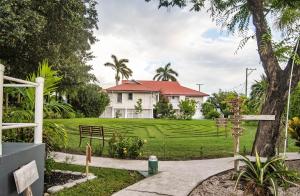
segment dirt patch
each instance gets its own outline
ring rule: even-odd
[[[86,176],[80,175],[76,175],[69,173],[55,172],[51,172],[50,176],[45,174],[44,179],[44,188],[45,192],[49,188],[53,186],[66,184],[66,183],[83,178]]]
[[[233,177],[235,173],[232,169],[228,171],[224,172],[211,177],[204,181],[200,184],[191,192],[190,196],[230,196],[237,195],[241,196],[245,195],[249,195],[244,192],[245,188],[245,185],[241,183],[237,186],[237,190],[234,190],[235,182],[234,178]],[[300,187],[291,187],[286,190],[279,188],[279,195],[297,196],[298,195],[300,196]],[[288,161],[287,163],[288,167],[292,170],[297,170],[300,174],[300,160],[295,160],[297,161]]]

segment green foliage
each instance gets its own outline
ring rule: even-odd
[[[209,119],[218,118],[220,115],[216,110],[215,106],[211,103],[210,102],[206,102],[202,104],[202,108],[201,110],[203,114],[205,119]]]
[[[94,84],[88,84],[84,86],[82,86],[78,89],[77,96],[70,101],[72,106],[77,112],[78,113],[82,113],[84,116],[89,117],[99,117],[104,111],[106,107],[109,103],[110,101],[108,96],[106,93],[102,92],[100,87]]]
[[[182,119],[188,120],[192,119],[192,118],[194,115],[196,111],[197,102],[195,100],[189,99],[185,99],[187,100],[181,100],[179,103],[180,114],[179,118]]]
[[[174,118],[175,110],[174,112],[172,104],[169,103],[168,99],[162,96],[161,95],[159,102],[158,102],[154,105],[154,109],[156,118]]]
[[[48,157],[45,162],[45,175],[50,175],[52,171],[53,170],[55,165],[55,161],[53,157]]]
[[[127,59],[119,59],[114,55],[112,55],[113,63],[108,62],[103,65],[109,67],[116,71],[115,78],[116,84],[117,86],[121,78],[120,76],[121,76],[127,79],[131,76],[132,76],[132,70],[125,64],[129,62],[129,60]]]
[[[138,114],[142,113],[143,110],[142,105],[142,100],[140,97],[137,101],[135,106],[134,107],[135,109],[135,113]]]
[[[282,157],[278,156],[273,157],[265,162],[263,162],[256,151],[256,161],[251,163],[250,159],[242,155],[239,155],[243,158],[239,160],[244,163],[245,167],[238,175],[235,187],[236,188],[241,179],[246,182],[246,186],[250,190],[246,190],[251,194],[258,195],[266,195],[272,191],[275,196],[278,195],[278,186],[282,186],[287,187],[291,185],[295,185],[295,183],[300,181],[300,177],[297,172],[292,171],[288,170],[288,167],[286,166]]]
[[[51,117],[55,116],[57,117],[68,116],[73,114],[73,109],[69,104],[57,101],[53,95],[61,78],[57,76],[57,72],[55,71],[49,66],[47,61],[43,61],[40,65],[37,73],[30,74],[26,79],[34,82],[37,77],[44,77],[45,80],[44,85],[44,117]],[[5,112],[3,117],[5,122],[34,122],[34,102],[35,97],[33,88],[18,88],[8,92],[12,95],[21,94],[20,103],[12,105],[12,107],[6,108]],[[43,141],[46,145],[46,150],[47,154],[52,150],[65,147],[67,142],[67,134],[64,128],[57,124],[49,122],[45,122],[43,126]],[[15,141],[32,142],[33,138],[33,133],[32,129],[28,128],[21,128],[23,129],[12,130],[5,132],[4,135],[5,140],[10,141]]]
[[[267,80],[265,75],[262,75],[260,81],[255,81],[255,83],[251,86],[251,90],[249,104],[249,108],[251,108],[253,112],[257,114],[260,113],[263,104],[265,103],[267,90],[268,84]]]
[[[138,137],[125,137],[122,135],[118,133],[114,132],[111,138],[108,143],[109,143],[109,154],[111,157],[122,158],[137,158],[137,157],[142,155],[142,150],[143,146],[146,141],[145,141]]]
[[[295,143],[296,146],[300,147],[300,119],[299,117],[295,117],[288,121],[289,128],[288,129],[290,134],[292,138],[296,140]]]
[[[212,119],[219,118],[220,117],[220,113],[214,110],[212,110],[208,112],[205,116],[206,119]]]
[[[290,109],[289,116],[292,117],[300,117],[300,83],[298,83],[297,87],[294,89],[292,95],[291,93],[290,105]]]
[[[157,68],[156,73],[154,77],[153,76],[153,80],[162,81],[177,81],[176,77],[178,77],[178,73],[171,68],[170,69],[171,63],[166,64],[164,67]]]
[[[8,75],[20,78],[25,78],[30,73],[37,71],[38,65],[43,59],[48,59],[50,64],[55,65],[54,69],[57,70],[59,75],[62,76],[62,80],[59,84],[59,88],[60,92],[65,92],[81,84],[96,79],[89,71],[93,68],[86,63],[94,57],[89,51],[91,46],[96,40],[93,31],[97,26],[98,19],[96,9],[96,1],[92,0],[82,1],[72,0],[64,1],[14,0],[0,2],[0,59],[5,62],[6,68],[6,72]]]
[[[214,105],[216,111],[218,108],[224,116],[225,117],[227,118],[231,113],[230,110],[230,106],[228,103],[229,100],[237,96],[238,94],[234,91],[230,91],[226,92],[226,91],[219,90],[219,92],[217,93],[213,93],[211,97],[208,98],[207,103]]]

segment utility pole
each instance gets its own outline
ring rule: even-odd
[[[246,74],[245,89],[245,95],[247,98],[248,94],[248,77],[252,72],[256,70],[256,68],[246,68]]]
[[[199,89],[199,93],[201,89],[201,85],[205,85],[203,84],[195,84],[198,85]]]

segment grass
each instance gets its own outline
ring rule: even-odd
[[[68,189],[65,189],[53,195],[56,196],[71,196],[80,195],[99,196],[99,195],[103,196],[107,196],[112,195],[112,193],[116,192],[144,178],[138,173],[134,171],[111,169],[102,168],[90,167],[90,172],[96,175],[97,177],[96,179],[80,184]],[[82,166],[74,165],[63,163],[55,163],[54,168],[55,169],[74,171],[84,172],[86,167]]]
[[[150,119],[110,119],[88,118],[83,118],[79,119],[60,119],[50,120],[53,122],[63,125],[68,132],[68,144],[64,151],[76,153],[84,153],[85,149],[85,144],[89,140],[83,140],[82,146],[78,148],[79,142],[79,136],[78,125],[103,125],[105,129],[105,136],[110,137],[113,131],[118,131],[129,137],[138,136],[147,140],[142,158],[146,158],[150,155],[154,154],[160,159],[168,159],[177,160],[209,158],[222,157],[231,156],[233,151],[233,137],[232,139],[230,128],[227,128],[227,137],[223,128],[221,128],[218,134],[214,121],[210,120],[172,120]],[[254,125],[243,126],[245,130],[240,140],[240,145],[241,153],[250,153],[255,136],[256,128],[255,122]],[[99,140],[93,140],[93,148],[96,154],[100,155],[101,153]],[[293,141],[289,139],[289,151],[297,151],[298,149],[294,145]],[[106,142],[102,155],[107,156],[108,154],[107,148],[108,144]]]

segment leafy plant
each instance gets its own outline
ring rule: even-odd
[[[135,107],[134,105],[135,111],[135,113],[138,114],[142,113],[143,109],[142,108],[142,100],[140,97],[137,101]]]
[[[114,132],[111,139],[109,141],[109,155],[112,157],[123,158],[137,158],[137,157],[142,155],[142,150],[143,146],[146,141],[147,140],[142,140],[141,138],[137,137],[125,137],[122,135],[116,132]]]
[[[160,96],[159,102],[158,102],[154,105],[155,117],[158,118],[174,118],[175,111],[173,109],[172,103],[171,105],[168,100],[164,96]]]
[[[61,117],[65,115],[73,114],[73,109],[69,104],[56,100],[54,95],[61,78],[57,76],[57,72],[55,71],[49,66],[47,61],[43,61],[40,65],[37,73],[30,74],[26,79],[30,81],[34,81],[38,77],[42,77],[45,79],[44,86],[44,117],[54,116]],[[18,88],[12,90],[11,95],[21,95],[20,102],[13,105],[8,108],[4,113],[4,120],[7,122],[33,122],[34,118],[34,102],[35,96],[33,88]],[[43,141],[46,145],[46,158],[49,153],[52,150],[65,147],[67,140],[67,133],[65,129],[57,124],[50,122],[44,122],[43,129]],[[33,130],[30,128],[22,128],[8,131],[4,133],[4,139],[7,141],[14,141],[33,142]]]
[[[296,140],[295,145],[299,147],[300,147],[300,119],[299,117],[295,117],[290,120],[289,119],[288,126],[289,124],[289,129],[288,129],[290,134],[292,138]]]
[[[265,162],[262,162],[260,157],[256,151],[255,163],[248,158],[242,155],[239,156],[243,157],[239,160],[245,164],[245,168],[239,173],[236,181],[235,188],[236,189],[239,182],[242,180],[246,183],[246,192],[252,191],[252,195],[268,195],[272,191],[275,196],[278,195],[278,186],[282,186],[286,187],[292,185],[296,185],[298,186],[295,182],[299,181],[300,179],[299,175],[296,172],[288,170],[288,167],[286,166],[282,157],[278,156],[273,157]]]
[[[180,101],[178,107],[179,105],[180,113],[180,118],[183,119],[192,119],[192,118],[194,115],[196,111],[196,106],[197,102],[195,100],[191,99],[185,99],[187,100],[182,100]]]
[[[101,92],[101,88],[97,85],[93,84],[90,84],[80,87],[75,98],[71,99],[71,104],[76,111],[77,113],[81,113],[86,117],[99,117],[104,111],[107,105],[109,104],[110,100],[107,94],[103,92]]]

